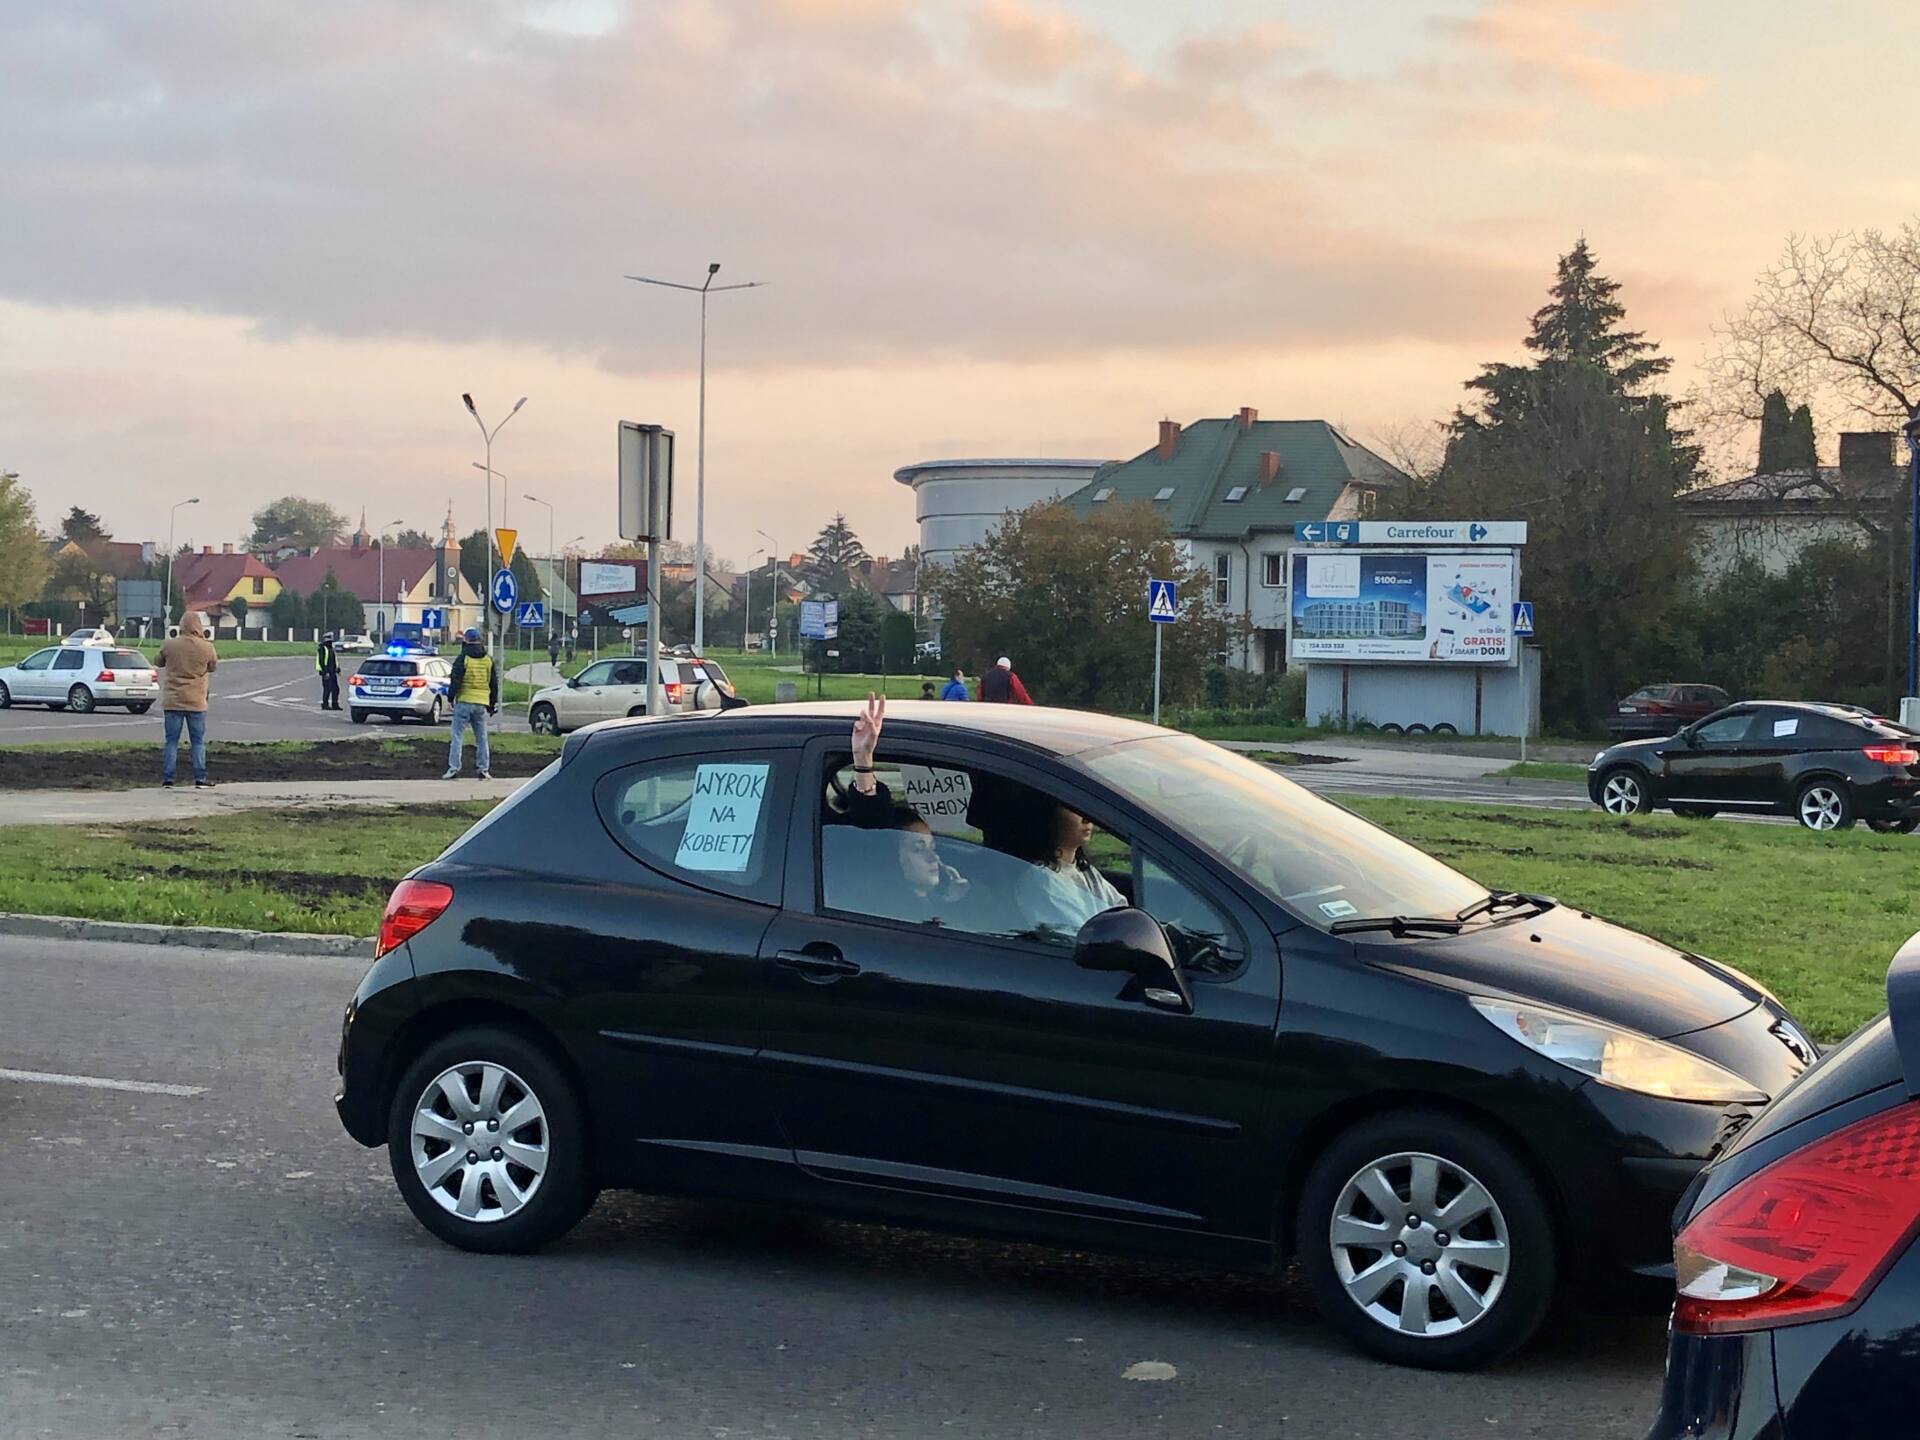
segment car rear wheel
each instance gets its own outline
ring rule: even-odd
[[[1907,818],[1890,820],[1886,819],[1871,820],[1867,822],[1870,829],[1877,833],[1909,834],[1915,830],[1916,826],[1920,826],[1920,820]]]
[[[626,714],[628,718],[644,717],[647,713],[647,708],[643,705],[631,707]]]
[[[368,718],[368,713],[365,709],[354,707],[349,707],[349,714],[351,722],[355,724],[365,724]]]
[[[1676,816],[1693,819],[1711,818],[1719,812],[1715,807],[1696,805],[1685,805],[1675,804],[1671,809]]]
[[[1810,782],[1801,789],[1795,805],[1795,816],[1805,828],[1821,832],[1849,829],[1856,822],[1850,794],[1841,782],[1824,779],[1818,779]]]
[[[142,715],[149,712],[151,708],[151,702],[141,702],[132,704],[127,707],[130,713],[136,715]]]
[[[0,709],[11,708],[12,700],[10,691],[4,682],[0,682]]]
[[[1608,772],[1602,777],[1600,785],[1600,804],[1608,813],[1621,816],[1648,813],[1652,807],[1646,784],[1634,770],[1622,767]]]
[[[530,728],[534,733],[548,735],[559,734],[556,711],[552,705],[543,703],[533,706],[529,716]]]
[[[445,718],[443,701],[437,695],[432,702],[426,721],[431,725],[439,725]]]
[[[77,683],[70,688],[67,698],[67,709],[73,713],[82,714],[93,712],[95,706],[94,696],[86,685]]]
[[[1511,1148],[1470,1122],[1441,1113],[1404,1111],[1361,1123],[1335,1140],[1310,1171],[1302,1190],[1295,1247],[1322,1315],[1357,1345],[1393,1362],[1439,1369],[1462,1369],[1487,1364],[1515,1350],[1533,1335],[1548,1313],[1557,1285],[1558,1262],[1548,1202]]]
[[[457,1031],[430,1044],[408,1067],[394,1094],[389,1117],[389,1161],[403,1198],[424,1227],[453,1246],[488,1253],[524,1252],[547,1244],[569,1230],[589,1208],[596,1193],[590,1178],[588,1136],[581,1107],[566,1076],[542,1048],[512,1029],[478,1027]]]

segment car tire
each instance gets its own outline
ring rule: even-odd
[[[0,682],[0,709],[9,709],[12,705],[12,697],[10,691],[4,682]]]
[[[95,708],[95,700],[91,691],[86,685],[77,683],[70,688],[67,696],[66,709],[75,714],[91,713]]]
[[[1820,833],[1850,829],[1855,823],[1856,818],[1850,791],[1844,782],[1826,778],[1817,778],[1806,783],[1795,797],[1794,816],[1803,827]]]
[[[1648,813],[1653,807],[1646,779],[1630,766],[1619,766],[1605,772],[1600,779],[1600,806],[1610,814],[1618,816]]]
[[[647,714],[646,706],[642,705],[630,708],[627,713],[627,718],[633,718],[642,717]]]
[[[1697,819],[1711,818],[1717,815],[1718,811],[1716,807],[1696,805],[1686,805],[1676,804],[1671,807],[1673,814],[1682,818]]]
[[[1423,723],[1410,723],[1406,728],[1406,732],[1409,737],[1425,736],[1431,733],[1430,727]]]
[[[551,704],[542,703],[534,706],[528,715],[530,728],[535,734],[555,735],[559,733],[556,710]]]
[[[429,713],[426,719],[426,723],[437,726],[445,720],[445,709],[442,700],[436,696],[431,705]]]
[[[1432,726],[1432,734],[1436,736],[1457,736],[1459,732],[1456,726],[1449,722],[1438,722]]]
[[[1403,726],[1395,722],[1387,722],[1379,725],[1379,732],[1384,735],[1395,736],[1403,736],[1406,732]]]
[[[357,724],[365,724],[368,718],[368,711],[355,707],[349,707],[349,716],[352,723]]]
[[[589,1209],[597,1192],[592,1180],[590,1139],[583,1109],[568,1078],[544,1048],[514,1029],[485,1026],[458,1030],[431,1043],[405,1068],[390,1104],[388,1132],[389,1163],[404,1200],[424,1227],[451,1246],[483,1253],[520,1253],[536,1249],[566,1234]],[[497,1143],[485,1150],[469,1138],[490,1122],[498,1128],[490,1136]],[[453,1147],[468,1143],[471,1164]]]
[[[1317,1159],[1303,1184],[1295,1231],[1296,1249],[1308,1286],[1326,1320],[1364,1350],[1395,1363],[1435,1369],[1468,1369],[1488,1364],[1517,1350],[1537,1332],[1555,1300],[1560,1268],[1550,1208],[1540,1186],[1511,1147],[1477,1125],[1445,1113],[1407,1110],[1364,1121],[1338,1136]],[[1411,1207],[1431,1182],[1432,1213],[1421,1215]],[[1467,1262],[1462,1256],[1491,1259],[1500,1254],[1505,1270]],[[1476,1193],[1489,1203],[1474,1210]],[[1468,1302],[1484,1306],[1469,1315]],[[1370,1194],[1391,1201],[1377,1206]],[[1380,1246],[1364,1243],[1378,1234]]]
[[[1869,828],[1876,833],[1889,834],[1911,834],[1920,824],[1920,820],[1907,818],[1905,819],[1880,819],[1867,821]]]
[[[139,703],[131,704],[127,707],[130,713],[134,715],[143,715],[149,712],[151,708],[151,702],[141,702]]]

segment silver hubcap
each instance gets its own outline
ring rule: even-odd
[[[1457,1334],[1482,1319],[1503,1293],[1511,1260],[1505,1217],[1489,1191],[1465,1169],[1443,1158],[1423,1153],[1401,1153],[1380,1158],[1358,1171],[1342,1190],[1330,1222],[1329,1239],[1336,1273],[1350,1298],[1374,1321],[1398,1333],[1426,1338]]]
[[[532,729],[539,733],[550,733],[556,728],[555,719],[550,711],[543,709],[535,713]]]
[[[1617,775],[1606,780],[1602,797],[1604,809],[1615,814],[1627,814],[1637,812],[1642,794],[1639,784],[1629,776]]]
[[[1800,819],[1807,828],[1815,830],[1827,830],[1837,828],[1840,822],[1842,813],[1842,799],[1838,792],[1827,786],[1816,786],[1807,790],[1801,799],[1799,807]]]
[[[549,1131],[541,1104],[522,1079],[500,1065],[470,1061],[445,1070],[428,1085],[416,1104],[410,1149],[419,1180],[438,1205],[460,1218],[483,1224],[512,1216],[537,1194],[549,1162]]]

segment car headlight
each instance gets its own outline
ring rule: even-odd
[[[1470,1004],[1499,1031],[1547,1058],[1611,1086],[1653,1096],[1689,1101],[1762,1103],[1767,1097],[1750,1083],[1722,1067],[1663,1041],[1586,1017],[1539,1006],[1495,998],[1473,997]]]
[[[1597,765],[1607,752],[1603,749],[1595,754],[1590,762],[1588,768],[1592,768]]]

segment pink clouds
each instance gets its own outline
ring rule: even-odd
[[[1521,91],[1566,83],[1591,102],[1617,108],[1644,108],[1703,89],[1708,81],[1700,72],[1637,68],[1613,57],[1620,44],[1618,36],[1589,17],[1599,14],[1627,15],[1639,8],[1639,0],[1490,0],[1478,14],[1465,20],[1442,19],[1431,22],[1439,32],[1460,35],[1502,62],[1502,77],[1509,86]]]

